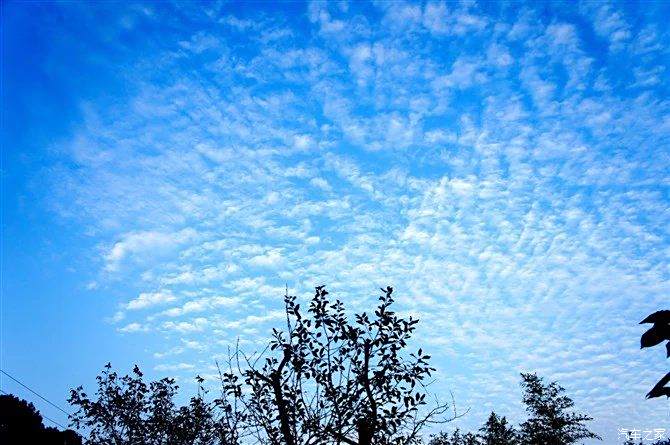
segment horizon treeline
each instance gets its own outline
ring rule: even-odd
[[[71,390],[68,401],[75,410],[70,416],[71,426],[84,433],[83,442],[92,445],[241,445],[246,444],[291,445],[532,445],[567,445],[580,443],[585,439],[601,439],[587,427],[592,417],[576,410],[574,402],[557,382],[546,382],[535,373],[521,373],[522,402],[528,417],[517,426],[510,424],[505,416],[493,411],[478,431],[464,432],[448,424],[468,413],[457,411],[453,399],[447,403],[428,390],[434,369],[430,363],[431,356],[422,349],[411,350],[408,343],[420,322],[411,316],[403,317],[393,310],[393,288],[383,288],[374,312],[355,314],[349,318],[341,301],[331,298],[324,286],[318,286],[306,308],[302,308],[295,296],[285,295],[286,324],[280,329],[273,329],[270,341],[263,352],[247,354],[238,347],[230,352],[225,363],[217,363],[221,391],[214,396],[205,387],[203,378],[196,376],[197,392],[183,407],[174,403],[179,387],[171,377],[145,383],[142,371],[136,365],[129,375],[118,375],[108,363],[96,379],[97,387],[91,395],[80,386]]]

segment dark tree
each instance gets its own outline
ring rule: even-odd
[[[239,437],[235,431],[231,432],[228,427],[234,412],[227,403],[225,396],[212,402],[206,402],[202,378],[197,377],[198,395],[191,397],[189,405],[177,407],[173,401],[178,389],[174,379],[166,378],[148,384],[144,382],[142,373],[136,365],[132,374],[120,377],[111,369],[111,364],[107,364],[101,375],[97,377],[98,388],[93,399],[84,392],[82,387],[72,390],[69,403],[78,409],[71,417],[72,423],[78,428],[83,428],[89,431],[88,444],[103,445],[189,445],[193,444],[210,445],[218,444],[237,445]]]
[[[518,442],[517,433],[513,426],[509,424],[505,417],[499,417],[495,412],[491,412],[490,416],[480,430],[479,438],[482,445],[516,445]]]
[[[456,428],[453,432],[450,437],[448,433],[442,432],[436,435],[432,436],[429,445],[481,445],[482,443],[476,435],[468,432],[464,434],[461,433],[460,429]]]
[[[285,331],[274,330],[268,354],[248,357],[238,351],[232,362],[237,361],[238,373],[231,371],[223,374],[224,386],[240,395],[244,407],[246,431],[253,431],[260,443],[291,445],[324,445],[328,444],[369,445],[407,445],[420,443],[420,431],[427,424],[448,421],[443,416],[447,411],[447,405],[437,403],[433,409],[427,409],[425,385],[433,370],[428,361],[430,357],[421,348],[415,353],[407,353],[408,343],[419,320],[399,317],[393,310],[392,288],[385,289],[373,314],[356,314],[352,322],[347,318],[343,304],[338,300],[330,300],[324,286],[318,286],[306,312],[302,310],[295,297],[285,295],[287,322]]]
[[[7,445],[36,443],[47,445],[81,445],[81,438],[77,433],[70,430],[60,431],[54,427],[44,427],[42,416],[33,404],[12,395],[0,395],[0,443]]]
[[[480,445],[481,441],[480,443],[478,436],[472,433],[469,432],[464,435],[463,434],[462,443],[464,445]]]
[[[433,435],[431,435],[430,441],[427,443],[430,445],[451,445],[451,438],[448,433],[444,432],[440,432],[440,433]],[[458,428],[457,430],[454,432],[458,432]]]
[[[8,433],[21,432],[23,435],[43,430],[43,421],[42,417],[33,404],[12,395],[0,395],[0,425],[2,433]]]
[[[554,382],[545,385],[543,380],[535,374],[521,374],[522,380],[521,385],[524,391],[523,402],[530,417],[520,425],[520,437],[522,445],[567,445],[576,443],[581,440],[589,438],[600,439],[598,435],[592,432],[585,426],[585,422],[593,420],[590,416],[570,411],[574,404],[573,400],[564,394],[564,388]]]
[[[436,401],[434,408],[428,408],[426,386],[433,370],[428,361],[430,357],[420,349],[414,353],[407,352],[409,342],[419,320],[399,317],[392,309],[392,288],[384,289],[374,314],[357,314],[352,322],[346,316],[341,301],[330,301],[323,286],[317,288],[307,310],[302,311],[294,296],[285,296],[287,322],[285,331],[274,330],[269,346],[261,354],[248,356],[238,349],[231,354],[225,370],[219,369],[222,386],[222,397],[211,402],[205,401],[203,381],[198,377],[199,391],[187,406],[177,408],[173,401],[177,388],[173,379],[165,379],[146,384],[139,369],[135,367],[132,374],[120,377],[107,365],[97,380],[98,388],[94,396],[90,398],[81,387],[71,391],[70,403],[78,409],[71,417],[73,424],[91,432],[88,443],[98,445],[226,444],[255,443],[273,445],[410,445],[421,443],[420,431],[428,424],[445,422],[456,416],[445,418],[449,407]],[[473,434],[467,438],[477,440]]]

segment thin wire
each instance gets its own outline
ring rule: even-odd
[[[1,372],[11,379],[31,392],[43,400],[70,417],[70,413],[69,413],[54,403],[50,401],[17,379],[5,371],[1,369],[0,368],[0,372]]]
[[[61,424],[48,417],[40,412],[39,411],[39,415],[43,418],[49,421],[58,426],[64,430],[68,429]],[[8,393],[5,391],[1,389],[0,388],[0,392],[1,392],[4,394],[12,396],[11,395],[13,394]]]

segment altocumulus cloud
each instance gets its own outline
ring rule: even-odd
[[[208,5],[121,7],[97,30],[124,55],[123,92],[103,106],[90,99],[81,103],[82,118],[66,142],[55,148],[61,159],[49,182],[54,209],[64,220],[83,225],[99,245],[91,292],[104,294],[105,286],[131,279],[143,290],[138,298],[117,302],[122,311],[111,320],[129,318],[119,330],[125,335],[161,337],[162,349],[149,352],[158,371],[192,374],[195,370],[212,371],[212,351],[222,352],[238,338],[252,350],[282,318],[281,301],[285,284],[305,298],[314,285],[325,283],[353,310],[369,309],[378,286],[395,285],[401,309],[423,318],[421,338],[440,369],[436,392],[454,391],[457,402],[473,409],[462,422],[467,428],[480,423],[491,408],[519,419],[518,371],[533,370],[560,381],[597,420],[595,428],[611,444],[619,427],[661,427],[668,420],[661,401],[644,403],[640,397],[665,364],[637,351],[637,320],[666,303],[670,289],[668,209],[670,114],[668,71],[670,35],[661,18],[669,15],[667,4],[624,5],[587,2],[575,8],[568,4],[534,6],[517,3],[338,3],[285,4],[270,10]],[[179,356],[177,365],[161,361]]]

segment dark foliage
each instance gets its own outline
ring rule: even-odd
[[[267,356],[246,357],[238,351],[230,362],[236,362],[238,373],[233,372],[233,366],[223,375],[224,385],[244,405],[245,431],[252,431],[260,443],[327,445],[332,443],[355,445],[420,444],[420,431],[427,424],[448,421],[443,416],[447,411],[447,405],[436,403],[433,409],[424,409],[428,403],[425,385],[433,370],[428,361],[430,357],[421,348],[415,353],[407,353],[408,342],[415,330],[418,320],[399,317],[393,310],[392,288],[385,289],[373,314],[356,314],[352,322],[347,318],[342,301],[329,299],[326,288],[318,286],[307,310],[302,310],[295,297],[285,296],[287,323],[285,331],[274,330]],[[249,396],[244,396],[243,388],[249,389]],[[244,367],[239,365],[241,355]]]
[[[481,443],[478,437],[474,434],[469,432],[464,434],[457,428],[450,436],[446,433],[443,432],[433,436],[431,438],[429,445],[480,445]]]
[[[564,389],[554,381],[546,385],[542,379],[535,374],[521,374],[522,380],[521,385],[524,391],[523,402],[526,406],[526,410],[529,415],[528,419],[520,425],[520,436],[522,445],[567,445],[576,443],[582,439],[591,438],[600,439],[598,435],[592,432],[585,426],[585,422],[593,420],[590,416],[570,411],[574,404],[571,398],[564,394]]]
[[[42,416],[33,404],[12,395],[0,395],[0,442],[4,445],[33,444],[54,445],[78,445],[82,443],[80,436],[75,432],[71,430],[60,431],[56,428],[44,426]]]
[[[518,434],[512,425],[510,425],[505,417],[500,417],[494,412],[492,412],[484,425],[480,430],[479,438],[482,445],[514,445],[518,444]]]
[[[187,406],[177,408],[173,401],[177,386],[172,378],[146,384],[137,366],[131,375],[120,377],[108,365],[97,379],[98,389],[92,398],[80,387],[71,391],[70,403],[78,409],[72,417],[72,423],[91,432],[88,443],[98,445],[218,444],[233,445],[250,442],[277,445],[408,445],[421,443],[420,431],[425,425],[447,421],[447,405],[437,403],[429,409],[425,387],[433,369],[429,364],[430,357],[420,349],[414,353],[407,352],[408,343],[419,320],[399,317],[392,309],[392,288],[385,289],[373,314],[356,314],[353,321],[348,320],[341,302],[329,300],[327,291],[321,285],[316,291],[306,311],[302,311],[295,297],[285,295],[287,322],[285,331],[274,330],[270,343],[263,353],[248,356],[238,349],[231,353],[226,368],[219,370],[222,387],[221,397],[211,402],[205,400],[203,382],[199,379],[200,390]]]
[[[448,406],[437,402],[432,409],[428,407],[426,386],[434,369],[429,364],[430,357],[421,349],[411,354],[407,348],[419,320],[401,317],[393,311],[393,288],[382,289],[375,312],[358,314],[350,321],[340,300],[331,300],[324,286],[319,286],[305,311],[293,296],[285,296],[286,330],[273,330],[272,339],[262,353],[247,355],[238,349],[231,351],[225,368],[219,367],[221,394],[219,398],[207,402],[203,380],[198,376],[198,394],[185,406],[177,407],[173,401],[178,388],[171,378],[144,384],[141,371],[135,366],[132,375],[119,377],[108,364],[97,379],[98,389],[92,398],[79,387],[71,392],[70,403],[78,409],[71,418],[74,425],[90,431],[89,445],[161,445],[166,444],[238,445],[249,443],[276,445],[418,445],[422,443],[421,432],[426,425],[446,422],[459,416],[454,409],[447,418]],[[517,430],[493,411],[477,434],[456,431],[432,436],[429,445],[569,445],[588,438],[600,438],[585,427],[591,417],[571,411],[574,403],[556,382],[546,384],[536,374],[522,374],[523,402],[530,417]]]
[[[521,424],[518,431],[508,423],[506,417],[499,417],[496,413],[492,412],[486,422],[479,430],[479,434],[475,436],[471,433],[463,434],[457,429],[451,436],[444,432],[432,437],[428,445],[569,445],[588,438],[599,439],[601,438],[587,429],[584,423],[593,419],[588,416],[570,411],[574,404],[573,400],[564,394],[564,389],[555,382],[544,384],[543,380],[535,374],[521,374],[522,379],[521,384],[524,391],[523,402],[529,415],[528,419]]]
[[[78,409],[70,418],[73,424],[90,432],[87,443],[98,445],[160,445],[164,444],[179,445],[196,444],[207,445],[237,443],[235,434],[230,435],[222,416],[214,413],[225,412],[223,399],[206,402],[203,396],[206,392],[203,386],[203,380],[198,376],[198,395],[191,397],[189,405],[178,407],[173,403],[178,387],[173,379],[167,378],[149,383],[144,382],[142,373],[136,365],[132,374],[121,377],[111,370],[111,364],[107,364],[101,375],[97,377],[98,389],[92,399],[84,392],[82,387],[72,390],[69,403]]]
[[[662,310],[651,314],[639,323],[642,324],[652,324],[652,327],[647,330],[641,337],[641,348],[652,347],[666,341],[666,357],[670,357],[670,310]],[[670,397],[670,387],[666,386],[670,381],[670,371],[660,380],[656,384],[646,396],[648,398],[654,398],[663,396]]]

